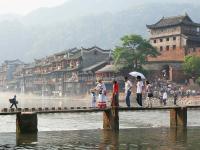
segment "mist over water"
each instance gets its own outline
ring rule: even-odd
[[[91,100],[90,95],[80,96],[75,96],[57,97],[39,96],[38,96],[31,94],[19,94],[6,92],[2,92],[1,94],[0,92],[0,108],[9,108],[11,104],[9,103],[9,99],[13,98],[15,94],[17,97],[18,105],[18,108],[29,108],[50,107],[48,108],[55,107],[68,107],[87,106],[91,106]]]

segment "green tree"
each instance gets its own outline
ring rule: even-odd
[[[196,78],[200,76],[200,57],[198,56],[186,56],[184,60],[183,69],[185,74],[191,77],[192,77]]]
[[[122,45],[121,46],[117,46],[114,50],[114,60],[116,68],[121,71],[124,70],[128,71],[137,70],[142,70],[142,65],[146,63],[147,57],[148,56],[152,56],[154,57],[158,55],[159,54],[155,48],[146,40],[144,39],[139,35],[127,35],[121,38]]]

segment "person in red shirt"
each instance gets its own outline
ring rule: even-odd
[[[115,79],[113,81],[113,94],[111,106],[119,106],[119,85]]]

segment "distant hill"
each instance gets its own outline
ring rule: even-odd
[[[120,37],[126,34],[140,34],[147,38],[148,38],[148,32],[146,28],[146,24],[151,24],[156,22],[163,16],[168,16],[183,15],[186,11],[195,22],[200,22],[199,8],[200,4],[199,5],[191,3],[181,4],[180,1],[176,3],[153,3],[135,4],[135,0],[126,0],[126,4],[121,0],[74,0],[53,8],[41,8],[23,17],[7,15],[9,16],[0,16],[0,53],[1,51],[0,60],[1,62],[7,59],[14,59],[18,58],[27,62],[31,61],[35,58],[39,58],[66,49],[76,47],[90,47],[96,45],[105,49],[114,48],[119,42]]]

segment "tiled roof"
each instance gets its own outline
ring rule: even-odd
[[[116,71],[114,65],[106,65],[106,66],[96,71],[95,73],[99,73],[110,72],[115,72]]]
[[[96,46],[94,46],[90,48],[83,48],[82,46],[82,50],[87,51],[95,50],[99,50],[103,52],[110,52],[112,50],[108,49],[102,49]]]
[[[95,69],[105,65],[107,62],[106,61],[103,61],[99,62],[93,65],[86,68],[83,68],[82,70],[83,72],[95,70]]]
[[[63,50],[65,51],[58,52],[54,54],[55,56],[64,55],[68,53],[76,53],[74,52],[79,51],[79,48],[78,50],[75,46],[75,48],[69,49]]]
[[[196,26],[200,26],[200,24],[196,23],[193,22],[190,17],[187,14],[183,16],[165,17],[167,18],[164,17],[160,19],[157,23],[151,25],[147,25],[147,28],[151,29],[158,28],[173,26],[182,24]]]

